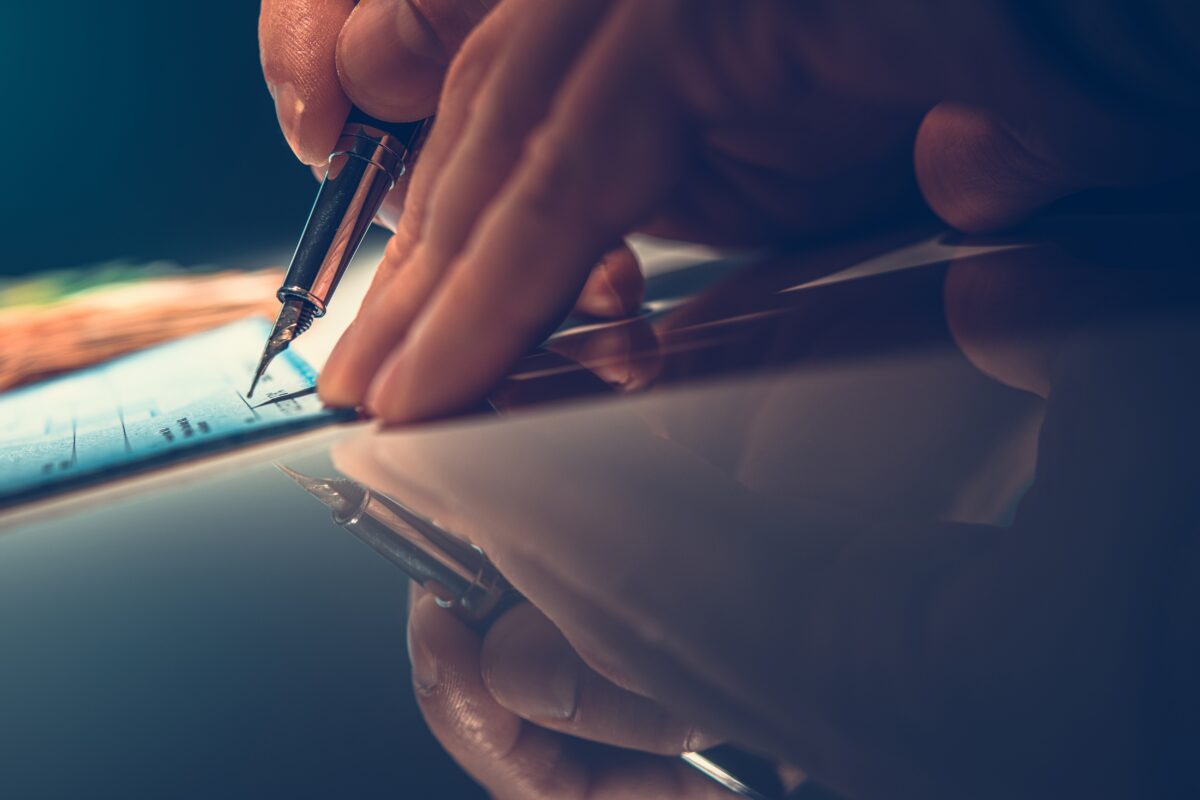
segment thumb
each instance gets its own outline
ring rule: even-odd
[[[469,33],[494,5],[496,0],[465,2],[461,0],[361,0],[349,16],[338,39],[336,56],[338,75],[347,96],[362,110],[381,119],[405,122],[434,114],[443,78],[450,60]]]
[[[929,112],[920,126],[915,147],[915,166],[919,185],[931,209],[949,225],[967,233],[989,232],[1015,224],[1045,205],[1083,188],[1057,160],[1035,151],[1026,140],[988,112],[944,101]]]

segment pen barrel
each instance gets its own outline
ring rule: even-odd
[[[426,126],[421,122],[394,124],[383,123],[353,112],[329,158],[327,170],[283,283],[277,293],[281,303],[293,298],[304,300],[312,309],[315,316],[322,316],[340,280],[388,193],[405,172]]]
[[[432,594],[439,605],[450,610],[474,628],[483,629],[497,616],[523,598],[494,566],[480,549],[438,527],[433,523],[385,497],[368,491],[354,512],[342,515],[335,514],[335,521],[401,568],[410,578]]]
[[[450,610],[482,636],[496,618],[524,598],[500,573],[481,550],[400,504],[357,484],[353,484],[354,491],[363,493],[353,498],[343,511],[335,511],[334,520],[404,571],[410,578],[432,594],[439,605]],[[689,752],[682,755],[684,761],[737,796],[753,800],[773,800],[783,795],[782,784],[772,761],[728,745],[721,745],[701,752]]]

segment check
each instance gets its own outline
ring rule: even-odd
[[[257,440],[354,417],[353,411],[324,409],[315,394],[256,408],[244,396],[270,325],[265,319],[252,318],[116,359],[110,362],[0,395],[0,506],[50,493]],[[256,391],[256,402],[314,385],[316,374],[295,352],[288,351],[273,364]]]

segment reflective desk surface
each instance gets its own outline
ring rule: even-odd
[[[782,559],[770,573],[740,568],[747,552],[772,551],[814,507],[850,509],[864,520],[972,524],[991,534],[1008,531],[1048,565],[1075,558],[1060,541],[1028,533],[1043,524],[1070,524],[1105,546],[1109,531],[1150,519],[1163,531],[1194,524],[1197,499],[1187,462],[1197,443],[1195,409],[1200,312],[1192,234],[1200,221],[1182,214],[1065,219],[1008,239],[980,240],[927,231],[824,245],[790,254],[724,259],[684,252],[649,280],[643,317],[612,323],[576,321],[519,364],[491,397],[492,411],[406,430],[379,432],[370,422],[344,425],[9,512],[0,519],[0,793],[7,797],[86,797],[105,787],[124,797],[481,797],[428,734],[412,700],[404,635],[407,582],[396,569],[331,522],[327,513],[273,466],[278,462],[308,473],[345,473],[480,541],[527,595],[548,599],[530,557],[569,585],[620,593],[628,613],[644,615],[648,629],[686,603],[689,629],[662,633],[690,637],[737,698],[740,681],[777,680],[757,663],[802,656],[771,635],[780,615],[802,614],[818,583],[836,624],[858,607],[843,595],[922,574],[921,537],[894,542],[887,565],[864,565],[815,547],[810,561]],[[766,613],[753,621],[722,616],[720,598],[729,592],[756,593]],[[838,760],[784,725],[766,746]],[[779,690],[780,705],[812,703],[814,676]],[[860,619],[865,631],[903,619]],[[832,765],[843,786],[854,765]],[[841,708],[816,708],[836,724]],[[666,693],[697,691],[683,680]]]

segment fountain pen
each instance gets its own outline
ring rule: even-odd
[[[246,396],[250,397],[272,361],[309,328],[314,319],[324,315],[333,293],[388,193],[412,164],[432,119],[403,123],[381,122],[353,107],[328,162],[327,170],[283,282],[276,294],[282,306]]]

